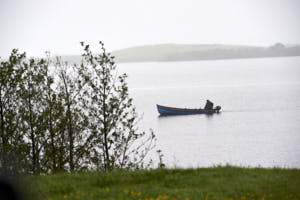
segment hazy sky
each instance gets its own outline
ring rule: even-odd
[[[50,50],[54,54],[77,54],[81,53],[80,41],[85,41],[91,44],[96,44],[100,39],[104,42],[109,51],[137,45],[164,43],[214,43],[260,45],[267,46],[277,42],[292,44],[300,43],[300,0],[105,0],[0,0],[0,57],[6,57],[12,48],[18,48],[32,56],[43,55],[46,50]]]

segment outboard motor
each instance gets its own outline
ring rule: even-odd
[[[221,106],[216,106],[215,108],[218,114],[220,112],[221,108]]]

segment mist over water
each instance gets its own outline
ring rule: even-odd
[[[288,57],[286,58],[271,58],[184,62],[127,63],[118,65],[119,73],[125,72],[129,74],[128,81],[131,95],[139,113],[144,115],[139,127],[143,130],[153,129],[158,139],[157,146],[163,151],[164,159],[168,167],[191,167],[210,166],[220,164],[228,164],[242,166],[283,167],[291,167],[300,168],[300,57]],[[207,98],[217,105],[222,105],[222,113],[213,115],[195,115],[160,117],[156,109],[156,103],[168,106],[196,108],[203,107]],[[155,157],[155,152],[150,156]]]

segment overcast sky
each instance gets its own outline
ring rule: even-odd
[[[18,48],[32,56],[42,56],[46,50],[50,50],[53,54],[81,54],[79,42],[84,41],[94,45],[101,39],[109,51],[115,50],[138,45],[165,43],[175,43],[208,44],[212,43],[257,45],[268,46],[278,42],[286,44],[300,44],[300,0],[295,0],[0,0],[0,57],[6,57],[13,48]]]

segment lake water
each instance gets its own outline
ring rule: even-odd
[[[157,146],[164,153],[164,161],[168,167],[197,167],[229,164],[238,166],[287,167],[300,168],[300,57],[287,57],[281,58],[242,59],[209,61],[175,62],[133,63],[118,64],[119,73],[126,72],[129,76],[128,80],[130,91],[139,114],[144,116],[139,125],[142,130],[153,129],[158,139]],[[222,113],[211,115],[194,115],[159,117],[156,107],[156,103],[168,106],[197,108],[203,107],[207,98],[217,105],[222,105]],[[153,151],[151,157],[158,157]]]

